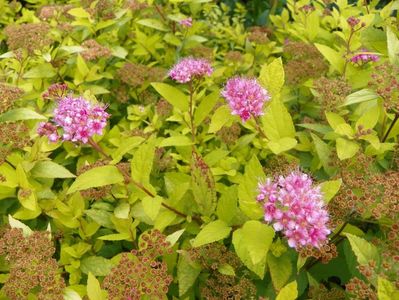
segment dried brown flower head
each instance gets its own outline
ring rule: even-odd
[[[167,294],[169,285],[172,281],[172,277],[167,272],[167,267],[166,263],[161,261],[160,257],[168,253],[171,254],[170,244],[166,241],[166,237],[158,230],[152,230],[141,235],[139,242],[139,250],[133,250],[129,253],[123,253],[119,263],[104,279],[103,284],[103,288],[107,290],[110,300],[124,300],[128,299],[135,300],[140,300],[143,296],[147,296],[151,299],[162,299]]]
[[[356,277],[353,277],[346,285],[346,289],[348,293],[357,299],[362,300],[377,300],[377,296],[375,292],[371,287],[370,284],[368,284],[362,280]]]
[[[313,247],[310,245],[306,245],[308,246],[304,247],[299,250],[299,254],[304,258],[310,257],[314,257],[315,259],[319,260],[324,264],[326,264],[331,260],[337,257],[338,255],[337,249],[335,244],[327,244],[327,243],[318,248]]]
[[[266,27],[254,26],[249,29],[248,40],[259,44],[264,44],[268,42],[269,40],[268,36],[272,33],[271,29]]]
[[[315,97],[316,102],[321,106],[323,113],[324,111],[331,112],[336,112],[339,106],[344,103],[345,99],[351,92],[351,86],[346,82],[344,78],[328,79],[330,78],[322,77],[315,80],[314,83],[314,88],[317,94]]]
[[[86,198],[96,200],[100,200],[104,198],[111,192],[112,186],[113,185],[107,185],[105,186],[91,188],[80,191],[81,195]],[[82,166],[77,172],[78,176],[94,168],[103,166],[108,165],[108,161],[106,160],[99,160],[95,162],[95,163]]]
[[[212,61],[214,58],[214,54],[213,49],[205,46],[199,45],[201,46],[193,47],[195,48],[190,48],[190,55],[196,58],[203,58],[209,60],[207,61]]]
[[[234,252],[228,250],[224,245],[217,243],[213,243],[198,248],[194,248],[189,250],[190,259],[199,263],[202,269],[209,274],[209,275],[203,284],[200,288],[202,297],[209,300],[226,299],[255,299],[256,292],[256,288],[249,277],[249,273],[243,265],[240,260]],[[236,276],[226,275],[219,272],[218,269],[226,264],[230,265],[235,270]]]
[[[3,113],[11,108],[16,100],[20,98],[24,93],[24,91],[19,88],[4,84],[5,83],[0,83],[0,114]]]
[[[157,67],[151,67],[141,64],[125,63],[122,68],[118,70],[117,74],[120,80],[130,86],[136,88],[144,84],[149,82],[162,81],[163,77],[165,76],[166,72],[163,68]]]
[[[216,134],[219,139],[224,143],[228,145],[233,145],[241,135],[241,128],[239,124],[240,123],[234,123],[230,126],[223,126]]]
[[[131,9],[133,11],[139,11],[148,7],[148,4],[145,2],[141,2],[137,0],[128,0],[125,5],[125,7]]]
[[[91,40],[87,40],[82,43],[82,47],[86,49],[81,53],[81,54],[84,59],[88,61],[93,60],[104,57],[106,58],[110,56],[111,52],[108,48],[101,45],[95,40],[93,39],[89,39]]]
[[[230,51],[226,53],[225,58],[225,59],[230,61],[234,63],[242,63],[244,60],[243,54],[241,52],[237,51]]]
[[[173,110],[173,106],[167,101],[164,99],[160,99],[157,104],[156,107],[156,111],[159,116],[163,117],[167,117],[171,114]]]
[[[7,37],[7,44],[10,50],[15,50],[23,48],[27,50],[29,54],[33,54],[34,50],[40,50],[49,45],[53,42],[48,36],[50,28],[49,24],[43,23],[28,23],[30,24],[9,25],[5,28],[4,32]]]
[[[398,111],[399,109],[399,67],[394,66],[387,62],[375,67],[375,71],[371,75],[372,80],[368,83],[369,87],[373,88],[377,93],[383,100],[385,108],[389,111],[395,110]]]
[[[11,122],[7,123],[0,123],[0,146],[3,145],[10,149],[21,149],[30,144],[29,129],[24,123],[20,122]]]
[[[308,297],[313,300],[344,300],[346,299],[346,295],[344,290],[337,287],[332,287],[331,289],[327,289],[323,284],[320,284],[317,288],[313,287],[309,287]]]
[[[13,228],[4,231],[0,240],[0,255],[5,255],[6,260],[10,266],[10,271],[9,276],[4,285],[3,289],[8,298],[12,300],[16,300],[27,299],[29,293],[38,290],[37,294],[37,298],[41,300],[52,300],[63,299],[63,290],[65,287],[65,283],[58,271],[58,265],[56,260],[51,257],[55,251],[48,232],[42,232],[34,231],[29,237],[24,237],[21,229]]]
[[[321,54],[315,46],[302,42],[295,42],[289,41],[285,43],[283,50],[284,54],[287,56],[288,60],[284,67],[285,72],[288,84],[298,84],[303,82],[311,78],[317,78],[325,74],[328,70],[328,65]]]

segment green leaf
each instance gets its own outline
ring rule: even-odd
[[[346,124],[346,121],[339,115],[335,113],[330,112],[326,112],[325,114],[328,122],[332,129],[333,128],[335,131],[339,125]]]
[[[9,224],[11,228],[18,228],[22,229],[23,235],[26,237],[30,236],[33,232],[28,226],[18,220],[14,219],[11,215],[8,215]]]
[[[269,268],[272,281],[275,290],[279,291],[287,282],[291,276],[293,271],[293,267],[291,261],[289,253],[287,252],[283,254],[278,257],[274,256],[270,251],[267,258],[267,263]]]
[[[116,233],[118,234],[113,234],[105,235],[97,238],[100,240],[113,241],[127,240],[131,240],[131,237],[129,233]]]
[[[114,265],[113,265],[111,261],[103,257],[99,256],[91,256],[89,257],[83,258],[80,263],[80,267],[81,271],[85,274],[89,274],[90,273],[94,275],[95,276],[105,276],[109,274]]]
[[[220,265],[218,269],[219,272],[224,275],[231,276],[235,276],[235,272],[234,268],[230,265],[226,263],[221,265]]]
[[[223,105],[218,108],[212,116],[208,131],[208,133],[214,133],[218,131],[233,118],[231,111],[228,105]]]
[[[51,161],[38,161],[35,165],[31,171],[31,175],[36,178],[72,178],[77,177],[64,167],[58,164]]]
[[[82,77],[83,79],[90,71],[86,63],[80,54],[78,54],[76,63],[77,65],[77,69]]]
[[[182,229],[180,230],[179,230],[171,234],[166,237],[166,241],[170,243],[170,246],[173,247],[184,232],[185,230],[186,229]]]
[[[221,91],[217,90],[208,95],[202,99],[199,105],[196,109],[194,115],[194,122],[196,126],[199,126],[210,113],[219,99],[220,99],[220,92]]]
[[[279,293],[276,298],[276,300],[296,300],[298,296],[297,283],[298,282],[294,281],[286,285]]]
[[[174,136],[170,137],[163,139],[159,145],[159,147],[179,146],[187,146],[192,145],[192,140],[186,136]]]
[[[352,157],[357,153],[359,149],[359,145],[356,143],[343,138],[337,138],[336,143],[337,153],[338,157],[340,160],[344,160]]]
[[[104,300],[107,299],[103,296],[99,281],[94,277],[92,273],[89,273],[88,275],[87,286],[87,295],[89,299],[90,300]]]
[[[377,99],[379,98],[379,96],[375,91],[368,89],[362,89],[347,96],[347,97],[344,104],[341,106],[345,106],[359,103]]]
[[[56,75],[56,71],[55,70],[50,63],[43,63],[43,64],[36,65],[38,66],[32,68],[23,75],[24,80],[25,79],[30,79],[47,78],[51,78],[55,76]]]
[[[316,43],[314,44],[316,47],[330,64],[330,66],[340,73],[342,73],[344,69],[345,61],[341,54],[333,49],[325,45],[324,45]]]
[[[291,116],[282,102],[278,100],[272,100],[266,109],[265,113],[262,117],[262,121],[264,126],[264,131],[268,139],[272,141],[277,141],[283,138],[287,137],[291,138],[295,138],[295,130],[293,122]]]
[[[236,253],[247,267],[262,279],[263,279],[265,271],[267,254],[275,234],[274,230],[269,226],[257,221],[247,221],[242,228],[236,230],[233,234],[233,243]]]
[[[372,260],[378,262],[379,258],[378,250],[375,246],[364,239],[349,233],[345,233],[346,237],[347,237],[353,251],[357,258],[357,260],[360,265],[366,265]]]
[[[279,154],[283,152],[287,151],[293,148],[297,145],[297,140],[293,138],[287,137],[280,139],[277,141],[269,141],[267,144],[271,151],[275,154]]]
[[[396,35],[390,26],[386,26],[387,38],[387,42],[389,61],[390,59],[391,64],[395,65],[399,65],[399,41]]]
[[[265,177],[262,166],[256,156],[254,155],[245,167],[245,173],[239,180],[238,194],[239,202],[239,207],[249,218],[257,220],[263,216],[263,211],[261,206],[256,200],[258,184],[259,181],[264,179]]]
[[[149,19],[142,19],[135,22],[141,25],[155,29],[166,32],[167,31],[169,31],[169,28],[163,23],[159,20],[157,19],[153,19],[147,18]]]
[[[150,175],[152,170],[154,158],[155,148],[155,144],[153,139],[147,143],[140,146],[134,154],[133,158],[131,161],[131,173],[132,179],[146,186],[150,184]]]
[[[399,290],[395,288],[394,284],[386,279],[382,277],[378,276],[378,300],[399,300]]]
[[[153,221],[155,220],[158,215],[159,212],[162,204],[163,199],[159,196],[155,196],[157,197],[144,197],[144,199],[142,201],[143,209],[146,215]]]
[[[193,285],[201,271],[201,267],[191,261],[190,260],[187,255],[180,255],[177,267],[177,277],[179,285],[179,295],[180,297],[184,295]]]
[[[170,85],[163,83],[151,83],[151,84],[158,93],[163,97],[172,105],[183,112],[184,112],[188,111],[189,101],[189,99],[187,95],[186,95],[178,89]]]
[[[375,106],[373,107],[372,107],[367,111],[357,120],[356,125],[356,130],[359,126],[363,126],[363,129],[372,129],[377,123],[379,119],[380,113],[380,111],[379,106]]]
[[[321,190],[324,196],[324,203],[326,203],[327,204],[338,192],[341,186],[342,182],[341,178],[336,180],[334,180],[323,182],[324,183],[320,184]]]
[[[216,220],[205,225],[201,230],[193,241],[192,244],[193,247],[199,247],[203,245],[218,241],[223,239],[227,237],[231,231],[231,227],[227,226],[228,225],[224,222],[220,220]]]
[[[329,164],[330,160],[330,156],[332,151],[330,147],[316,135],[312,133],[311,132],[311,136],[314,142],[315,149],[321,163],[328,174],[332,174],[333,169]]]
[[[273,98],[279,95],[282,88],[284,84],[285,77],[283,65],[281,57],[275,59],[269,64],[264,64],[261,69],[260,73],[259,80],[262,86],[266,88]]]
[[[118,168],[112,165],[103,166],[94,168],[89,170],[78,176],[67,192],[68,195],[77,191],[88,189],[93,187],[97,187],[119,183],[124,181],[123,177],[119,171]]]
[[[238,194],[236,185],[231,185],[233,186],[228,187],[222,194],[217,204],[217,208],[216,212],[219,219],[222,220],[228,224],[232,221],[235,216],[236,216],[238,208],[237,205],[237,194]]]
[[[76,291],[69,287],[68,287],[64,289],[63,298],[63,300],[82,300],[82,299],[78,293]]]
[[[115,227],[111,220],[112,215],[113,214],[109,212],[104,210],[96,209],[88,209],[90,210],[85,210],[85,214],[95,221],[98,224],[104,227],[112,229]]]
[[[76,7],[78,8],[69,9],[67,13],[75,17],[82,18],[90,18],[90,14],[84,9],[81,7]]]
[[[47,120],[47,118],[42,115],[41,115],[30,109],[26,108],[18,108],[16,109],[10,110],[0,115],[0,122],[12,121],[27,120]]]

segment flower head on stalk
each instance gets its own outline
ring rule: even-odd
[[[170,70],[169,75],[172,79],[178,82],[182,83],[186,83],[191,81],[196,78],[200,78],[205,76],[209,76],[214,72],[209,62],[205,59],[199,59],[191,57],[188,57],[181,60]]]
[[[190,17],[183,19],[180,21],[179,22],[180,25],[187,28],[192,27],[192,21],[193,21],[191,17]]]
[[[351,58],[350,59],[351,62],[358,65],[364,64],[370,62],[376,62],[379,60],[379,56],[375,54],[370,53],[366,53],[368,52],[367,49],[361,49],[361,52],[356,54]]]
[[[54,111],[54,116],[52,122],[40,123],[37,131],[39,135],[47,135],[50,141],[55,142],[59,140],[58,128],[62,128],[62,134],[61,136],[64,141],[67,141],[87,143],[92,136],[96,134],[101,135],[106,124],[109,114],[105,110],[106,107],[98,104],[94,104],[81,97],[75,98],[71,96],[66,96],[60,99]]]
[[[276,180],[268,179],[258,184],[259,192],[256,200],[263,203],[265,221],[272,224],[276,231],[281,231],[288,240],[289,247],[298,249],[309,245],[315,247],[319,247],[325,242],[330,231],[327,227],[327,223],[329,219],[328,213],[324,206],[323,197],[319,187],[314,187],[310,176],[299,171],[295,171],[286,176],[279,176]]]
[[[256,79],[245,78],[236,76],[228,80],[223,91],[222,92],[222,96],[227,100],[232,111],[232,114],[240,116],[241,120],[244,122],[248,120],[252,116],[259,116],[263,114],[263,109],[264,103],[270,100],[270,96],[266,89],[262,88]]]

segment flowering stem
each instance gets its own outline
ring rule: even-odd
[[[351,40],[355,31],[352,27],[351,30],[348,40],[346,44],[345,63],[343,72],[343,76],[345,76],[347,68],[348,63],[348,59],[347,57],[351,51],[350,50],[350,46]]]
[[[193,111],[193,101],[194,91],[195,89],[193,88],[192,81],[190,81],[189,84],[189,92],[190,96],[189,105],[189,111],[190,123],[192,138],[192,142],[196,141],[195,140],[195,129]]]
[[[266,135],[263,130],[262,131],[261,125],[258,118],[256,116],[252,115],[255,121],[255,125],[256,129],[258,132],[262,137],[263,138],[268,141],[268,139]]]
[[[112,159],[109,155],[105,153],[103,149],[91,138],[89,138],[88,142],[96,151],[100,153],[108,159]]]
[[[382,140],[382,142],[385,142],[389,135],[395,124],[399,118],[399,113],[396,113],[394,119],[391,123],[390,126],[384,136]]]

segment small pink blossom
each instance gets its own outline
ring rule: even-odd
[[[209,76],[213,73],[213,69],[208,61],[204,59],[198,59],[190,57],[181,60],[175,65],[169,73],[169,76],[173,79],[181,83],[186,83],[196,78],[200,78],[205,76]]]
[[[189,18],[183,19],[179,21],[179,24],[184,27],[188,27],[186,28],[192,27],[192,19],[190,16]]]
[[[247,121],[251,116],[258,116],[263,114],[263,109],[264,103],[270,100],[270,96],[266,90],[260,86],[256,79],[252,79],[240,77],[233,77],[227,81],[226,85],[224,89],[221,94],[227,100],[232,111],[232,115],[239,115],[243,122]]]
[[[257,201],[263,203],[264,214],[264,218],[266,222],[273,224],[273,228],[277,231],[281,231],[286,236],[289,246],[297,249],[309,245],[319,247],[327,238],[330,231],[327,227],[329,216],[323,201],[323,196],[319,187],[314,187],[312,180],[308,175],[298,171],[295,171],[285,177],[281,176],[274,181],[269,178],[264,182],[258,183],[259,193],[257,197]]]
[[[56,142],[60,138],[57,129],[61,128],[63,132],[62,137],[64,141],[69,140],[75,142],[81,141],[79,142],[87,143],[94,134],[101,135],[105,126],[106,126],[109,114],[105,112],[105,107],[91,103],[81,97],[77,98],[73,98],[72,96],[65,96],[59,100],[58,104],[54,111],[53,123],[49,122],[39,124],[37,131],[40,136],[46,135],[51,142]]]
[[[357,64],[362,64],[370,62],[370,61],[375,62],[379,60],[379,56],[375,54],[369,53],[367,53],[367,49],[362,49],[361,52],[353,56],[350,60],[352,63]]]

